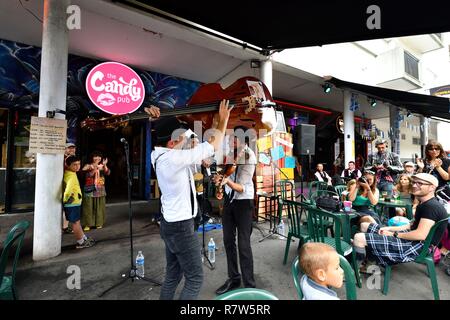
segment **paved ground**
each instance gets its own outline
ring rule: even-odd
[[[156,300],[159,296],[160,288],[144,281],[126,282],[100,298],[99,295],[105,290],[122,279],[121,275],[127,273],[130,267],[130,250],[128,214],[128,207],[126,203],[107,206],[107,223],[103,229],[90,231],[90,235],[98,241],[97,245],[91,248],[80,250],[73,249],[73,235],[63,235],[63,249],[61,255],[48,261],[32,262],[30,251],[25,248],[25,254],[20,261],[16,279],[20,299],[87,299]],[[287,264],[283,266],[282,262],[286,241],[273,236],[259,243],[263,235],[268,233],[269,223],[256,224],[252,236],[252,244],[257,286],[270,291],[281,299],[290,300],[297,299],[290,271],[290,262],[294,259],[298,242],[292,243]],[[133,203],[134,251],[142,250],[145,256],[145,268],[146,276],[162,281],[164,277],[164,268],[165,264],[164,245],[159,235],[158,227],[151,223],[151,206],[145,202]],[[393,268],[389,295],[383,296],[378,289],[368,289],[366,276],[363,287],[357,291],[359,299],[377,300],[408,299],[433,299],[430,282],[425,273],[425,266],[410,263]],[[206,233],[207,240],[213,236],[218,247],[215,270],[211,270],[204,264],[205,279],[199,298],[209,300],[215,297],[214,291],[226,280],[226,259],[222,239],[222,230],[213,230]],[[444,272],[444,265],[437,266],[437,272],[441,299],[450,299],[450,278]],[[68,266],[79,266],[81,273],[81,290],[67,288],[67,280],[70,275],[67,272]],[[338,295],[345,299],[345,290],[339,290]]]

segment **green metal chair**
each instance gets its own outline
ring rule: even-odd
[[[424,242],[424,245],[419,255],[413,262],[421,264],[425,264],[427,267],[428,275],[430,279],[434,297],[435,300],[440,300],[439,293],[438,285],[436,276],[435,265],[433,259],[433,250],[430,250],[431,246],[431,242],[434,236],[436,229],[443,224],[448,223],[448,217],[439,221],[433,225],[429,232],[429,233]],[[384,295],[387,295],[389,288],[389,283],[391,274],[392,266],[388,265],[385,269],[383,292]]]
[[[356,286],[355,277],[354,271],[348,261],[341,255],[339,255],[340,265],[344,272],[345,285],[346,291],[346,300],[357,300]],[[293,262],[291,267],[291,271],[293,278],[295,287],[300,300],[304,299],[300,284],[301,275],[301,271],[299,267],[299,260],[297,256]]]
[[[293,200],[294,198],[295,187],[293,183],[291,181],[287,180],[279,180],[275,182],[275,194],[276,196],[280,195],[282,199],[289,200]]]
[[[316,206],[316,201],[319,197],[324,195],[336,197],[339,197],[337,193],[329,190],[316,190],[318,191],[314,191],[311,195],[308,203],[311,205]],[[324,218],[323,222],[326,227],[330,230],[332,236],[334,237],[333,222],[325,219]]]
[[[341,238],[342,230],[341,213],[333,213],[311,206],[308,209],[308,224],[310,239],[310,241],[326,243],[336,249],[339,254],[345,257],[351,254],[352,258],[352,263],[357,282],[358,287],[361,287],[361,281],[355,253],[351,244]],[[334,228],[334,235],[337,236],[328,237],[327,230],[328,229],[327,222],[331,222]]]
[[[335,191],[338,195],[340,200],[342,200],[342,193],[347,190],[347,186],[345,185],[338,185],[334,186]]]
[[[3,249],[0,258],[0,300],[17,300],[17,292],[15,286],[15,279],[16,269],[20,252],[25,234],[26,230],[30,227],[30,222],[26,221],[21,221],[12,227],[3,243]],[[11,275],[6,275],[5,272],[8,259],[10,252],[12,248],[16,243],[16,245]]]
[[[321,190],[327,190],[328,184],[325,182],[317,181],[313,181],[308,184],[308,199],[310,199],[313,192]]]
[[[243,289],[238,289],[230,291],[216,297],[215,300],[280,300],[270,292],[262,289],[252,288],[241,288]]]
[[[283,200],[279,198],[278,201],[278,206],[279,210],[287,209],[288,215],[288,227],[289,227],[285,249],[285,252],[283,261],[283,265],[286,264],[292,237],[298,238],[300,242],[299,246],[300,246],[310,240],[309,231],[307,225],[307,204],[299,202],[287,200]]]

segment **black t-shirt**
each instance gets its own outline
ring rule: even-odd
[[[426,162],[424,168],[423,172],[432,174],[434,176],[438,179],[438,188],[440,188],[446,185],[447,183],[447,181],[443,179],[438,171],[434,168],[432,170],[432,167],[427,163]],[[450,159],[446,158],[441,158],[442,162],[442,164],[441,166],[444,171],[447,172],[450,165]]]
[[[437,222],[443,219],[448,218],[448,215],[443,205],[434,197],[427,201],[418,205],[416,211],[415,216],[415,220],[410,230],[416,230],[420,222],[420,219],[423,218],[431,220]],[[440,241],[445,231],[447,225],[443,224],[436,230],[434,236],[432,240],[432,244],[437,245]]]

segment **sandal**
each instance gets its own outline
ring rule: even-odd
[[[62,230],[64,234],[72,234],[73,232],[72,228],[68,227],[67,228],[63,228]]]

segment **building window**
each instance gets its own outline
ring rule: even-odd
[[[406,134],[401,134],[401,140],[406,140]]]
[[[412,140],[412,144],[415,145],[420,145],[420,138],[418,137],[413,137]]]
[[[405,71],[407,74],[413,77],[418,80],[419,79],[419,75],[418,64],[419,60],[414,57],[413,55],[406,51],[404,51],[404,55]]]

